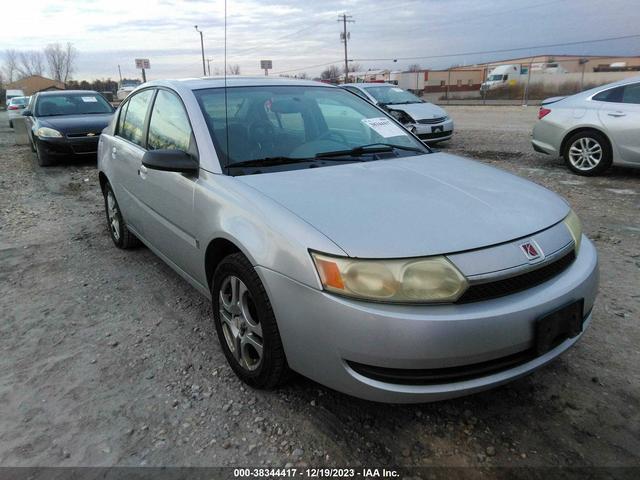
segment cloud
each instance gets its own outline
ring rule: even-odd
[[[342,26],[338,21],[338,14],[347,11],[356,22],[348,25],[350,33],[349,56],[354,59],[414,57],[484,50],[492,50],[633,34],[640,19],[637,0],[618,0],[604,4],[598,0],[488,0],[481,2],[474,0],[342,0],[228,0],[227,49],[229,63],[238,63],[246,74],[260,73],[259,59],[273,59],[274,72],[295,69],[316,75],[321,69],[308,66],[335,61],[337,65],[343,63],[343,48],[339,36]],[[89,79],[99,77],[117,78],[118,63],[127,76],[137,75],[132,61],[140,56],[150,58],[152,66],[148,78],[201,75],[200,38],[193,27],[196,23],[204,33],[206,56],[212,59],[212,70],[222,68],[224,49],[224,0],[90,1],[60,0],[53,4],[46,0],[24,0],[19,10],[11,12],[12,21],[4,22],[0,34],[0,43],[6,48],[39,49],[52,42],[72,41],[80,53],[76,77]],[[536,50],[507,53],[415,60],[395,63],[389,60],[359,61],[365,68],[404,68],[410,63],[419,63],[424,67],[441,68],[456,63],[468,63],[526,55],[531,53],[628,54],[638,53],[633,40],[559,48],[549,52]]]

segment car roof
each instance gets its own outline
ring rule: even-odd
[[[348,86],[357,87],[380,86],[384,86],[400,88],[396,85],[384,82],[362,82],[360,83],[349,83],[340,85],[341,87]]]
[[[309,80],[302,80],[282,77],[252,76],[227,76],[225,84],[225,77],[221,76],[214,77],[190,78],[180,79],[154,80],[143,84],[138,88],[143,88],[151,86],[162,86],[169,87],[180,90],[183,89],[195,90],[211,88],[235,87],[246,86],[271,86],[275,85],[282,86],[312,86],[333,87],[325,83]]]
[[[98,92],[91,90],[57,90],[53,91],[46,91],[38,92],[38,96],[54,96],[58,95],[79,94],[98,94]]]

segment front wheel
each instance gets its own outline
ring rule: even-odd
[[[104,188],[104,196],[105,208],[108,226],[111,238],[116,246],[121,249],[130,249],[139,246],[140,242],[127,228],[118,204],[110,184],[106,184]]]
[[[35,146],[35,150],[37,161],[39,166],[44,167],[51,166],[55,163],[53,159],[45,153],[40,150],[42,149],[38,146],[37,142]]]
[[[254,388],[271,389],[285,382],[290,374],[273,310],[263,285],[254,268],[243,254],[237,253],[225,257],[216,268],[212,283],[212,303],[215,326],[220,344],[229,364],[239,378]]]
[[[605,136],[599,132],[593,131],[579,132],[571,136],[566,143],[565,150],[563,154],[564,159],[567,166],[571,171],[579,175],[588,176],[593,176],[601,174],[611,166],[612,162],[612,155],[611,148]]]

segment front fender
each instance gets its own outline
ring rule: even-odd
[[[234,244],[249,260],[254,265],[272,270],[313,288],[321,288],[318,276],[309,253],[309,249],[345,256],[345,252],[319,231],[273,200],[249,186],[230,177],[201,170],[194,198],[194,214],[199,223],[202,257],[201,270],[198,274],[198,280],[204,285],[208,284],[205,261],[205,254],[210,243],[218,239],[224,239]]]

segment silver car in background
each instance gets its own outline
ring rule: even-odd
[[[533,130],[533,147],[536,151],[555,156],[562,156],[568,168],[576,174],[590,176],[601,174],[613,164],[640,167],[640,77],[625,80],[596,88],[567,97],[555,97],[543,101],[539,111],[539,120]]]
[[[451,139],[454,127],[453,121],[441,107],[428,102],[405,90],[395,85],[382,83],[353,83],[351,84],[340,85],[340,87],[352,92],[384,109],[424,142],[431,145]]]
[[[221,348],[235,374],[255,388],[272,388],[284,382],[291,370],[350,395],[383,402],[423,402],[459,396],[490,388],[530,373],[563,353],[579,339],[590,322],[598,283],[596,247],[582,234],[580,220],[561,197],[535,184],[495,168],[452,155],[433,152],[378,107],[342,89],[316,82],[284,79],[231,77],[147,82],[126,98],[99,139],[98,168],[110,235],[117,248],[131,248],[141,241],[212,302],[213,318]]]
[[[9,100],[7,105],[8,121],[10,128],[14,128],[13,124],[14,120],[22,117],[22,113],[25,109],[29,102],[30,97],[24,96],[14,97]]]

